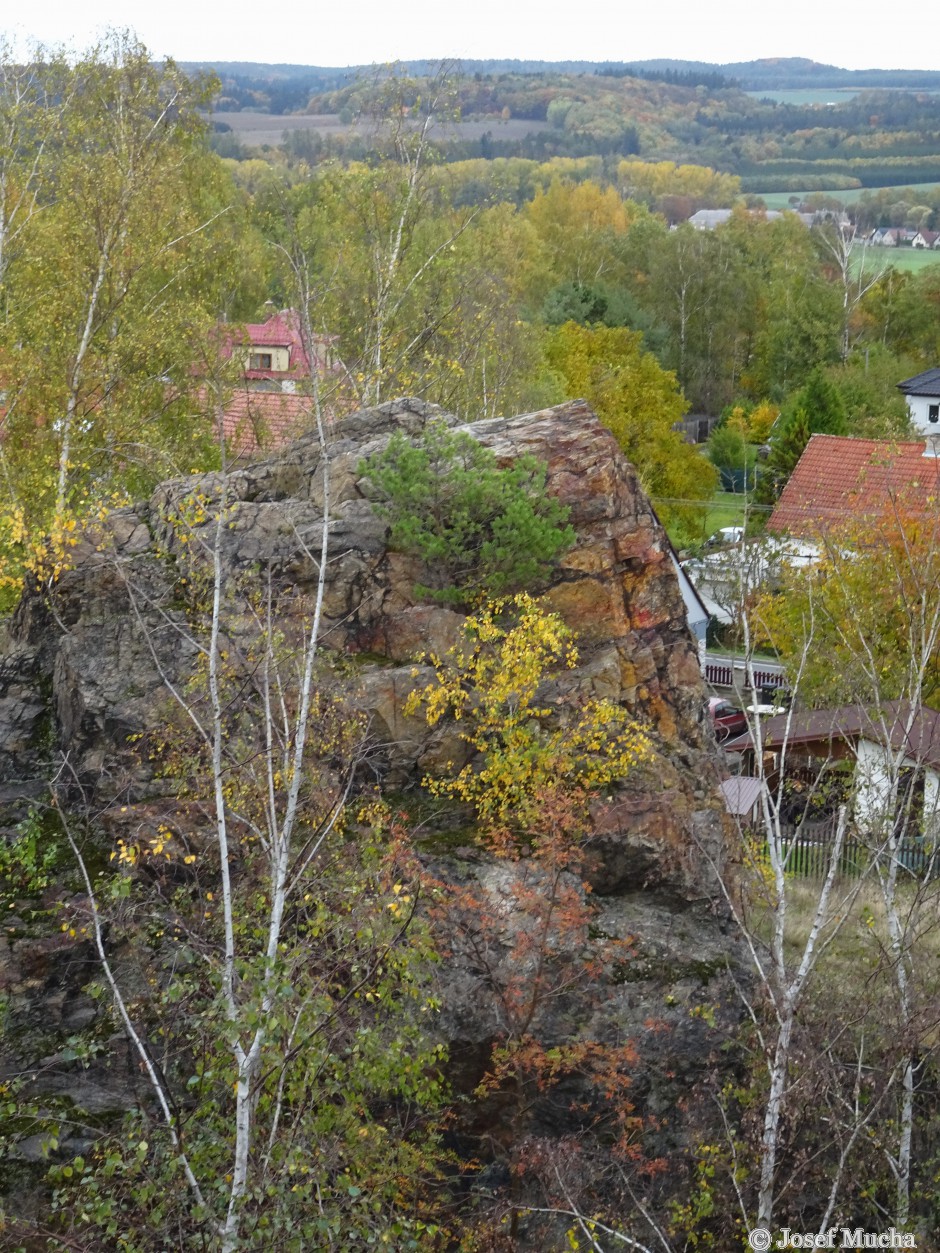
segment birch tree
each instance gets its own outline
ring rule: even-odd
[[[517,263],[527,230],[509,213],[447,208],[443,178],[436,178],[437,141],[455,110],[446,64],[422,92],[409,78],[394,76],[375,85],[363,123],[370,126],[379,159],[371,164],[324,170],[293,195],[298,233],[310,265],[328,295],[319,308],[320,329],[338,337],[347,383],[358,404],[374,405],[394,394],[414,394],[446,405],[465,416],[479,416],[479,402],[490,412],[537,356],[534,333],[522,327],[516,312],[520,285],[505,258]],[[481,235],[474,229],[485,216],[489,222]]]
[[[855,225],[836,223],[825,223],[815,231],[820,253],[838,288],[841,303],[840,356],[843,365],[847,362],[852,344],[852,324],[856,311],[866,294],[880,282],[888,268],[888,261],[872,261],[866,238],[860,238]]]
[[[410,323],[403,313],[463,230],[471,214],[432,241],[430,169],[435,159],[435,139],[453,109],[447,66],[443,66],[422,97],[412,79],[396,73],[375,80],[362,121],[372,129],[375,149],[382,155],[374,165],[333,171],[300,193],[311,202],[298,216],[299,235],[334,296],[325,306],[331,332],[340,334],[342,352],[359,402],[367,406],[381,402],[409,359],[408,340],[427,329]],[[354,306],[344,304],[352,297]]]
[[[423,972],[432,954],[417,919],[418,872],[381,805],[349,801],[367,728],[320,647],[332,532],[329,440],[315,375],[311,380],[310,419],[319,441],[315,540],[295,536],[298,552],[317,573],[309,596],[281,588],[273,574],[234,571],[225,559],[226,540],[240,513],[225,472],[169,486],[153,501],[159,541],[178,566],[185,616],[125,561],[115,561],[114,576],[126,588],[130,614],[167,692],[166,723],[143,734],[139,750],[160,761],[167,788],[161,816],[123,833],[113,848],[110,896],[90,874],[68,813],[80,785],[64,760],[54,782],[55,801],[83,875],[85,902],[74,906],[70,924],[91,937],[102,974],[101,985],[143,1080],[139,1106],[117,1135],[103,1135],[92,1155],[55,1169],[60,1233],[92,1226],[129,1249],[163,1248],[170,1241],[224,1252],[261,1247],[345,1248],[380,1240],[393,1246],[435,1231],[433,1187],[424,1195],[421,1181],[436,1174],[439,1149],[432,1116],[441,1101],[440,1052],[421,1029],[434,1004]],[[122,938],[151,958],[133,983],[147,994],[127,990],[128,961],[114,957]],[[302,331],[310,347],[312,335],[303,270],[297,272]],[[173,643],[194,663],[189,678],[172,667]],[[109,524],[96,537],[105,554]]]
[[[750,889],[756,909],[752,914],[746,896],[735,900],[729,891],[726,895],[744,939],[767,1006],[766,1020],[753,1001],[746,1004],[758,1039],[767,1079],[757,1160],[755,1225],[772,1229],[778,1213],[781,1163],[785,1145],[784,1128],[793,1094],[793,1068],[797,1031],[807,996],[825,952],[834,943],[860,889],[862,880],[841,881],[840,872],[849,816],[844,804],[839,808],[834,834],[809,911],[810,921],[804,938],[794,946],[791,919],[794,896],[792,868],[806,813],[795,831],[785,823],[783,785],[789,763],[788,737],[792,713],[780,739],[775,741],[777,786],[771,786],[766,774],[762,726],[758,717],[751,720],[754,756],[761,785],[756,838],[743,840],[750,866]],[[756,690],[748,613],[742,614],[749,687]],[[815,647],[815,629],[812,616],[808,617],[804,657]],[[793,699],[798,701],[802,674],[799,664],[790,677]],[[821,786],[829,763],[824,761],[819,767],[813,789]]]
[[[924,1088],[931,1082],[937,1014],[935,970],[936,906],[933,711],[940,626],[940,570],[935,519],[899,491],[877,517],[818,532],[819,563],[780,570],[781,592],[765,595],[743,618],[745,629],[778,648],[788,670],[796,710],[774,724],[772,744],[759,721],[752,725],[754,772],[763,785],[759,817],[739,830],[748,872],[743,884],[722,878],[756,974],[755,992],[742,991],[762,1070],[758,1127],[751,1140],[756,1181],[753,1195],[737,1171],[749,1154],[734,1112],[726,1111],[730,1180],[745,1226],[798,1226],[824,1233],[846,1214],[866,1215],[870,1225],[888,1222],[907,1232],[929,1228],[930,1167],[916,1159]],[[819,832],[810,835],[806,820],[812,804],[826,794],[829,779],[839,783],[840,808],[822,858]],[[800,839],[809,839],[819,875],[808,878],[796,873]],[[796,723],[813,711],[812,748],[800,749]],[[786,792],[788,773],[803,793],[795,815]]]
[[[0,39],[0,293],[5,293],[7,274],[32,219],[47,199],[46,188],[51,180],[52,148],[71,103],[68,72],[63,55],[40,48],[32,49],[25,64],[16,56],[12,45],[6,37]]]
[[[144,48],[127,35],[113,35],[67,68],[58,62],[37,68],[36,74],[56,75],[54,126],[44,135],[49,107],[38,86],[17,105],[27,129],[39,128],[25,171],[8,181],[7,245],[15,244],[4,290],[5,320],[0,330],[0,364],[7,401],[3,419],[4,515],[12,562],[23,557],[24,538],[63,526],[71,515],[118,492],[146,490],[167,473],[212,463],[212,427],[199,405],[193,363],[202,357],[226,289],[234,285],[232,235],[224,228],[231,201],[219,164],[204,148],[204,124],[196,111],[206,96],[170,63],[156,68]]]
[[[931,736],[923,729],[933,714],[926,702],[935,703],[940,645],[940,550],[935,520],[912,513],[902,497],[887,501],[880,519],[845,527],[824,539],[822,560],[816,571],[806,571],[787,588],[791,603],[767,607],[768,618],[780,627],[778,639],[792,652],[794,618],[812,597],[820,627],[819,644],[830,661],[812,674],[814,700],[853,699],[864,707],[871,741],[883,747],[877,755],[858,758],[857,781],[858,822],[869,849],[883,917],[871,926],[872,940],[881,946],[893,995],[898,1054],[892,1064],[899,1095],[893,1125],[893,1146],[884,1153],[895,1186],[890,1215],[899,1228],[910,1222],[916,1090],[925,1047],[936,1020],[929,960],[917,959],[934,927],[937,893],[934,851],[937,834],[937,797],[924,792],[924,773],[931,761]]]

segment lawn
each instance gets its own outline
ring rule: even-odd
[[[696,525],[694,538],[696,543],[702,543],[722,527],[744,525],[746,497],[742,494],[717,491],[707,505],[703,506],[698,515],[701,519],[700,525]],[[671,522],[666,528],[676,549],[686,549],[692,539],[687,526],[680,522]],[[751,505],[750,509],[752,513],[755,507]]]
[[[704,535],[706,539],[717,530],[724,527],[744,525],[748,514],[752,520],[757,516],[770,514],[772,507],[755,503],[752,497],[746,496],[742,493],[733,493],[718,490],[714,495],[707,509],[704,521]]]
[[[859,996],[860,972],[870,973],[885,956],[880,946],[886,943],[888,927],[884,902],[874,875],[863,881],[842,878],[838,882],[824,936],[838,929],[819,966],[829,995],[835,1001],[843,994],[849,999]],[[898,885],[898,908],[903,918],[912,910],[920,911],[920,921],[913,944],[922,976],[931,979],[935,988],[940,934],[937,924],[936,880],[931,888],[918,879],[904,875]],[[788,875],[786,942],[789,955],[794,963],[801,956],[813,924],[822,884],[821,880]],[[764,885],[758,885],[753,903],[757,917],[764,916],[756,927],[765,941],[769,938],[772,922],[763,897]],[[883,966],[883,981],[879,981],[880,993],[888,1002],[884,1010],[890,1014],[894,993],[889,966]],[[933,899],[929,909],[921,903],[927,891]],[[872,982],[866,995],[874,996],[876,984]]]
[[[940,266],[940,251],[925,249],[913,249],[909,247],[886,248],[873,246],[863,250],[859,248],[853,256],[853,270],[857,273],[863,260],[866,272],[879,275],[890,269],[908,272],[917,272],[932,266]]]
[[[707,538],[720,528],[731,526],[739,526],[744,525],[746,497],[742,494],[717,491],[703,517],[703,539]]]
[[[898,270],[917,272],[930,266],[940,265],[940,251],[924,249],[913,249],[909,247],[879,248],[868,249],[869,266],[873,264],[880,269],[884,256],[884,263]]]

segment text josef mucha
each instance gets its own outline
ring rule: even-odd
[[[812,1249],[917,1249],[915,1235],[891,1227],[882,1232],[873,1232],[857,1229],[831,1227],[825,1232],[801,1232],[788,1228],[781,1228],[776,1238],[764,1228],[757,1228],[750,1233],[748,1242],[751,1248],[761,1253],[765,1250]]]

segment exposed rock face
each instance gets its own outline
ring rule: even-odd
[[[9,643],[0,656],[0,768],[9,779],[34,776],[51,737],[69,752],[78,774],[90,782],[109,764],[123,737],[147,726],[161,682],[153,651],[170,678],[184,673],[191,659],[182,639],[174,640],[173,622],[181,619],[174,564],[210,535],[211,521],[189,521],[183,537],[178,520],[193,513],[192,496],[210,503],[222,497],[220,475],[165,483],[146,505],[113,514],[107,524],[112,542],[103,553],[89,537],[75,552],[75,568],[61,579],[52,612],[38,597],[26,597],[12,622]],[[566,504],[579,539],[563,559],[547,598],[577,634],[582,658],[576,681],[637,711],[670,745],[700,747],[701,686],[698,666],[662,532],[635,477],[611,436],[582,401],[508,420],[489,420],[466,428],[506,463],[527,452],[547,463],[547,489]],[[375,513],[357,469],[360,460],[382,446],[395,429],[416,434],[438,410],[414,400],[396,402],[351,416],[342,422],[330,455],[330,566],[325,602],[327,644],[348,653],[379,654],[390,663],[409,667],[420,650],[443,651],[458,635],[461,615],[415,602],[413,563],[386,548],[387,527]],[[324,468],[315,437],[310,434],[266,462],[233,472],[225,484],[231,515],[222,535],[223,561],[229,574],[267,568],[303,596],[314,588],[322,517]],[[386,726],[398,767],[414,766],[415,745],[402,745],[394,678],[387,669],[366,687],[374,688],[373,712]],[[141,626],[147,627],[156,649],[146,642]]]
[[[608,933],[636,937],[636,959],[629,977],[602,996],[592,1012],[608,1014],[611,1035],[637,1035],[647,1060],[644,1083],[650,1109],[669,1106],[667,1074],[693,1085],[723,1038],[689,1015],[695,1003],[732,1000],[722,966],[729,948],[708,867],[722,857],[722,818],[715,790],[716,765],[700,724],[704,696],[698,662],[664,535],[630,465],[585,403],[576,401],[554,409],[465,427],[504,463],[529,453],[547,464],[547,489],[567,504],[578,541],[561,561],[546,598],[577,634],[580,665],[556,681],[559,693],[572,690],[621,702],[650,726],[658,757],[613,800],[594,807],[597,859],[591,880]],[[213,541],[212,505],[225,497],[229,511],[220,538],[226,579],[271,571],[284,603],[307,605],[315,589],[323,513],[325,461],[312,434],[262,463],[233,472],[165,483],[146,504],[111,515],[104,536],[85,536],[50,605],[40,595],[26,595],[12,620],[0,659],[0,801],[35,791],[54,749],[64,752],[87,801],[120,801],[139,814],[163,785],[127,741],[157,721],[168,683],[183,683],[194,662],[194,648],[183,631],[189,553]],[[376,514],[357,466],[398,430],[417,435],[430,417],[453,421],[419,400],[402,400],[353,415],[339,425],[329,456],[330,562],[324,605],[326,645],[359,659],[359,698],[381,747],[379,767],[397,786],[418,782],[423,772],[454,753],[443,732],[403,713],[404,698],[416,685],[414,657],[425,650],[442,653],[460,636],[461,614],[417,602],[413,589],[421,571],[387,546],[387,526]],[[0,981],[25,1015],[27,1004],[50,1001],[50,1028],[86,1006],[79,995],[89,956],[72,948],[73,990],[60,988],[61,971],[38,974],[45,952],[19,939],[0,960]],[[492,1035],[491,1007],[470,972],[454,969],[441,1025],[459,1063]],[[667,1046],[647,1027],[652,1017],[673,1020]],[[459,874],[493,875],[477,857]]]
[[[622,703],[651,726],[669,762],[658,767],[657,787],[598,815],[599,828],[622,870],[608,873],[619,891],[628,877],[663,881],[669,847],[670,882],[685,882],[693,896],[702,889],[702,867],[689,854],[687,819],[705,795],[677,765],[714,777],[703,751],[701,675],[664,535],[630,465],[585,402],[573,402],[550,410],[466,427],[504,463],[530,453],[547,465],[547,490],[567,504],[578,541],[564,557],[545,599],[577,634],[581,664],[557,681],[561,692],[576,690]],[[111,514],[105,536],[86,536],[75,551],[74,568],[62,577],[51,606],[38,596],[25,596],[11,624],[7,647],[0,655],[0,777],[14,782],[42,778],[50,746],[66,752],[74,776],[98,799],[143,800],[154,788],[151,770],[128,746],[128,738],[153,726],[167,681],[182,682],[193,664],[193,645],[178,627],[186,620],[180,582],[192,552],[214,541],[211,505],[222,498],[223,479],[214,474],[163,484],[147,504]],[[398,430],[417,435],[429,418],[453,420],[420,401],[403,399],[344,419],[330,451],[330,564],[324,605],[326,645],[382,664],[362,664],[361,700],[384,751],[383,767],[396,784],[408,783],[458,751],[444,729],[429,732],[422,719],[404,716],[403,700],[415,685],[414,659],[425,650],[441,654],[459,637],[460,613],[415,602],[419,568],[386,545],[387,527],[375,512],[357,466]],[[223,485],[229,510],[220,540],[227,579],[269,569],[280,587],[305,604],[314,591],[323,513],[324,463],[313,433],[266,461],[231,473]]]

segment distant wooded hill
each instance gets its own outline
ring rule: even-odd
[[[545,61],[501,59],[461,61],[459,67],[461,75],[470,77],[579,75],[613,77],[633,76],[677,85],[716,88],[735,86],[749,91],[794,89],[812,87],[836,87],[940,90],[940,70],[850,70],[801,58],[773,58],[754,61],[722,64],[671,59],[656,59],[631,62]],[[226,107],[252,108],[277,114],[304,110],[311,96],[335,91],[375,72],[372,65],[333,67],[217,61],[183,63],[188,72],[215,71],[222,81]],[[423,59],[407,62],[409,72],[418,77],[433,75],[442,63]]]
[[[649,60],[636,63],[637,68],[651,73],[672,71],[687,74],[719,72],[745,90],[775,89],[780,90],[814,87],[833,87],[907,89],[940,89],[940,72],[933,70],[899,69],[878,69],[850,70],[801,58],[769,58],[753,61],[722,64],[666,59]]]
[[[684,62],[613,64],[476,61],[453,67],[447,86],[448,107],[441,110],[434,140],[444,161],[520,157],[541,162],[558,157],[616,159],[632,157],[700,166],[739,176],[745,193],[912,185],[940,180],[940,71],[844,71],[800,59],[720,67]],[[239,160],[280,149],[288,161],[313,166],[324,160],[367,160],[375,154],[376,120],[394,103],[407,117],[440,91],[440,65],[423,61],[407,66],[329,68],[288,65],[217,64],[220,89],[213,106],[214,146],[221,155]],[[767,98],[802,77],[816,82],[814,103],[782,102]],[[891,79],[894,86],[864,86],[865,75]],[[736,82],[719,70],[736,73]]]

